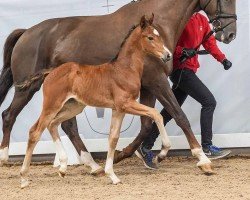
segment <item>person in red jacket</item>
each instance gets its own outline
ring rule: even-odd
[[[197,70],[200,66],[198,60],[197,50],[199,49],[201,44],[217,61],[223,64],[225,70],[227,70],[233,65],[220,50],[218,47],[214,35],[208,38],[206,37],[211,30],[207,18],[199,13],[195,13],[191,18],[187,24],[179,40],[174,54],[173,67],[174,67],[173,72],[170,77],[170,79],[173,83],[172,90],[180,106],[182,105],[188,96],[190,96],[201,104],[200,127],[201,125],[201,143],[205,154],[212,159],[216,159],[224,157],[231,153],[229,150],[223,150],[213,145],[212,138],[213,133],[212,131],[213,115],[216,105],[216,101],[212,93],[196,75]],[[153,158],[153,154],[151,150],[155,141],[159,134],[156,124],[154,123],[151,132],[141,145],[136,152],[139,158],[143,159],[144,164],[147,168],[156,169],[156,165],[152,162]],[[172,118],[164,108],[161,112],[165,126]],[[181,62],[182,58],[187,59],[183,62]]]

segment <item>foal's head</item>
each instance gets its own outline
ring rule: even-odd
[[[153,25],[154,16],[152,13],[152,17],[149,19],[147,19],[144,15],[141,19],[140,26],[142,32],[141,35],[141,44],[142,48],[145,53],[150,54],[159,58],[165,63],[170,60],[172,59],[172,54],[169,50],[164,44],[163,40],[160,34]]]

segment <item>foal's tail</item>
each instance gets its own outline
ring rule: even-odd
[[[20,91],[23,91],[29,88],[31,85],[37,81],[39,81],[45,79],[45,77],[54,69],[52,68],[48,69],[47,69],[40,72],[32,76],[28,79],[23,82],[19,83],[15,83],[15,87]]]
[[[27,29],[16,29],[18,30],[14,30],[8,37],[5,42],[4,49],[3,62],[3,66],[0,77],[0,107],[3,102],[9,90],[13,84],[13,78],[11,68],[11,58],[13,50],[18,40],[26,30]]]

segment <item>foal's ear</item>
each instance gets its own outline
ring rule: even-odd
[[[144,29],[148,26],[148,22],[145,15],[143,16],[142,17],[140,22],[140,26],[143,30]]]
[[[154,21],[154,13],[152,13],[152,15],[150,19],[149,20],[149,24],[152,25]]]
[[[141,28],[144,29],[148,26],[152,25],[154,20],[154,15],[152,12],[152,15],[150,19],[147,19],[146,15],[142,16],[140,24]]]

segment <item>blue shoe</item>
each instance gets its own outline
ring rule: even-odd
[[[205,154],[206,155],[212,160],[223,158],[229,155],[232,152],[229,150],[223,150],[213,145],[208,145],[210,146],[203,147],[203,150]]]
[[[152,151],[148,149],[147,149],[141,145],[140,146],[135,153],[143,162],[146,168],[153,170],[159,169],[158,168],[157,166],[154,162],[153,164],[153,159],[154,155]]]

